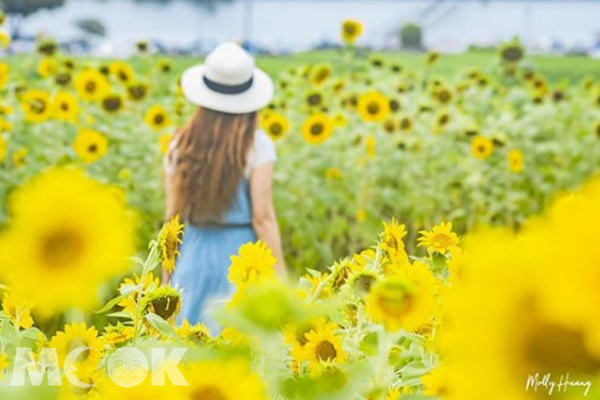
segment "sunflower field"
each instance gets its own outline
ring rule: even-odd
[[[175,324],[184,292],[160,281],[161,269],[174,269],[183,227],[177,218],[164,222],[162,160],[174,130],[188,119],[194,108],[185,102],[178,84],[181,61],[141,54],[130,60],[74,58],[62,54],[51,39],[39,40],[38,54],[0,59],[0,292],[0,399],[254,400],[271,399],[453,400],[600,399],[600,253],[597,243],[600,232],[600,82],[591,77],[576,81],[547,79],[528,61],[518,41],[507,42],[487,68],[468,68],[453,76],[437,76],[429,71],[444,56],[431,51],[423,68],[412,69],[385,55],[366,52],[354,46],[363,29],[359,21],[347,20],[340,28],[344,46],[331,62],[287,66],[276,73],[277,98],[260,116],[260,126],[275,140],[278,152],[274,188],[287,264],[295,277],[286,282],[276,277],[272,252],[261,242],[245,244],[231,259],[229,278],[237,290],[215,315],[224,329],[213,333],[205,325]],[[141,382],[128,388],[114,383],[112,357],[124,348],[135,348],[153,363],[145,370],[119,366]],[[178,358],[155,359],[156,354],[172,354],[180,347],[187,351]],[[69,354],[78,347],[87,349],[72,360]],[[0,46],[10,46],[9,37],[0,35]],[[28,372],[22,381],[17,370]]]

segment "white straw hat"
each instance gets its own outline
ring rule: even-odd
[[[217,111],[235,114],[247,113],[257,111],[268,105],[274,96],[274,87],[271,78],[263,71],[255,66],[253,57],[236,43],[223,43],[216,48],[205,58],[205,64],[192,67],[185,71],[181,80],[182,89],[185,97],[193,104]]]

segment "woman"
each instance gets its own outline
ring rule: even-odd
[[[192,67],[185,72],[181,82],[184,96],[199,108],[186,126],[176,133],[165,161],[167,217],[179,215],[186,225],[176,269],[172,278],[165,271],[163,281],[170,281],[183,289],[182,309],[179,322],[186,318],[190,323],[204,322],[213,331],[219,330],[210,315],[215,302],[231,297],[233,289],[227,278],[231,255],[236,254],[241,245],[258,240],[265,242],[272,250],[277,260],[276,269],[282,277],[286,274],[283,259],[280,236],[272,199],[272,182],[273,164],[276,159],[274,145],[265,132],[256,129],[257,111],[266,106],[273,98],[273,85],[269,76],[254,66],[254,60],[245,50],[233,43],[219,45],[207,58],[204,65]]]

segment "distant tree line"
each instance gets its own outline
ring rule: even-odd
[[[10,15],[27,16],[40,10],[45,9],[50,9],[60,7],[65,4],[65,0],[0,0],[0,7],[5,13]],[[212,8],[219,3],[233,1],[231,0],[185,0],[206,8]],[[173,0],[135,0],[136,2],[143,3],[167,3]]]

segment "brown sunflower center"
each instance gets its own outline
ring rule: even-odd
[[[380,105],[379,104],[375,102],[372,102],[367,105],[367,112],[372,115],[374,115],[378,114],[381,109]]]
[[[346,34],[351,36],[355,35],[357,30],[355,25],[350,23],[344,24],[344,28],[343,26],[344,31]]]
[[[382,312],[388,316],[395,318],[401,317],[411,310],[414,304],[414,297],[406,291],[406,288],[399,286],[378,296],[377,303]]]
[[[36,114],[40,114],[44,113],[47,107],[47,105],[45,101],[41,99],[34,99],[30,101],[30,108],[32,112]]]
[[[405,130],[410,128],[411,124],[410,120],[406,118],[403,118],[400,123],[400,125],[401,129]]]
[[[589,351],[584,334],[581,330],[556,323],[543,319],[538,313],[531,301],[526,301],[524,309],[518,310],[516,317],[518,322],[519,341],[516,349],[518,353],[515,360],[519,373],[528,374],[537,372],[541,374],[550,373],[557,373],[561,374],[567,371],[574,376],[591,375],[597,375],[600,368],[600,359]]]
[[[86,92],[91,93],[95,92],[97,88],[97,86],[96,82],[92,81],[88,81],[85,85],[85,88]]]
[[[98,145],[94,143],[95,144],[90,144],[88,147],[88,152],[91,153],[96,153],[98,150]]]
[[[121,108],[122,104],[122,102],[120,98],[116,96],[110,96],[103,100],[103,108],[107,111],[112,112],[117,111]]]
[[[202,386],[192,391],[190,398],[193,400],[228,400],[228,397],[224,394],[220,388],[213,386]]]
[[[81,257],[84,247],[84,243],[83,239],[79,233],[72,230],[65,229],[50,233],[42,242],[41,249],[41,257],[45,265],[50,269],[61,269],[69,266],[75,262]]]
[[[334,360],[337,355],[337,351],[335,347],[331,342],[327,341],[322,341],[316,346],[315,353],[318,359],[322,361],[327,361]]]
[[[60,107],[62,111],[66,112],[70,110],[70,107],[68,103],[64,102],[62,103],[61,103]]]
[[[283,128],[280,123],[275,123],[271,124],[269,129],[270,133],[274,136],[278,136],[282,134],[283,130]]]
[[[309,96],[308,95],[307,101],[309,105],[314,106],[321,104],[322,98],[320,94],[313,94]]]
[[[507,47],[502,53],[502,57],[506,60],[509,61],[517,61],[521,59],[523,55],[523,51],[520,47],[514,46],[509,46],[511,47]]]
[[[162,125],[165,121],[165,117],[163,114],[159,113],[154,116],[153,120],[156,125]]]
[[[129,76],[124,70],[120,70],[117,75],[119,79],[120,80],[124,82],[128,81],[129,80]]]
[[[313,136],[319,136],[323,133],[324,129],[324,128],[323,124],[319,123],[316,123],[311,126],[310,131]]]

